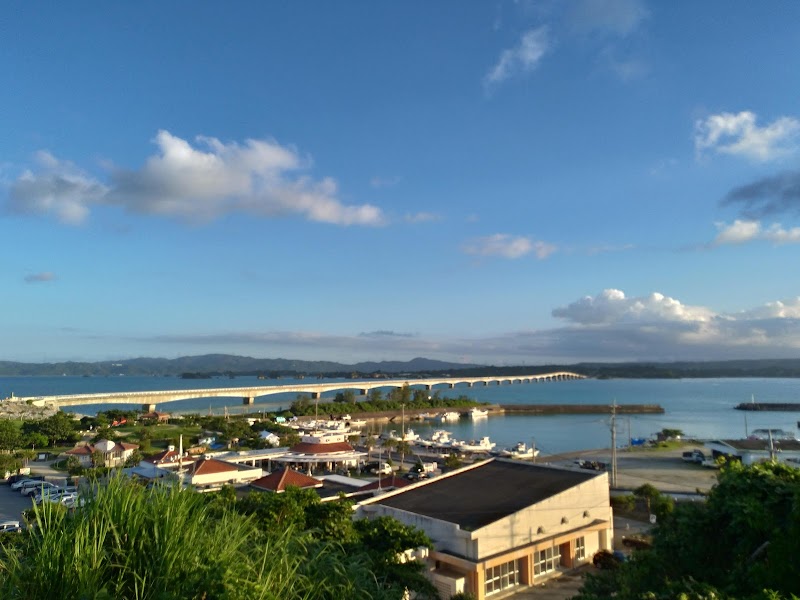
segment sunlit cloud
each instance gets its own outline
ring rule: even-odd
[[[786,156],[795,152],[797,148],[797,140],[800,133],[800,121],[792,117],[782,116],[766,126],[760,127],[756,124],[757,118],[753,112],[743,111],[738,113],[722,113],[710,116],[695,123],[695,149],[698,157],[702,157],[709,153],[727,154],[741,157],[757,162],[765,162]]]
[[[371,204],[347,205],[339,201],[336,181],[330,178],[315,180],[304,173],[309,167],[309,161],[301,159],[296,150],[273,141],[249,139],[242,143],[224,143],[213,137],[196,137],[195,145],[162,129],[156,136],[157,153],[148,158],[142,167],[136,170],[112,168],[106,184],[90,176],[70,163],[58,160],[49,153],[39,153],[39,172],[25,171],[10,187],[8,209],[19,214],[52,215],[65,224],[79,224],[89,217],[91,209],[99,205],[119,206],[132,213],[173,218],[188,222],[208,222],[232,213],[242,213],[267,218],[296,215],[311,221],[340,225],[381,225],[386,222],[382,211]]]
[[[720,231],[715,239],[715,245],[738,245],[760,240],[770,242],[777,245],[792,244],[800,243],[800,226],[787,229],[777,222],[764,229],[759,221],[735,220],[732,224],[720,223],[715,224]]]

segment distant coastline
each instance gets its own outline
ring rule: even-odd
[[[714,378],[800,378],[800,359],[756,359],[752,360],[603,363],[592,362],[538,365],[497,366],[453,363],[423,358],[401,361],[365,362],[350,364],[322,361],[309,361],[286,359],[266,359],[220,354],[169,358],[143,358],[109,361],[87,362],[26,363],[0,360],[0,377],[90,377],[135,376],[204,378],[254,376],[264,379],[315,377],[364,379],[369,378],[421,378],[447,375],[470,377],[512,375],[523,372],[532,374],[566,370],[596,379],[681,379]]]

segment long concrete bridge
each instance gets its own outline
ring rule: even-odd
[[[150,412],[156,409],[157,405],[188,399],[223,397],[240,397],[245,405],[254,404],[257,397],[286,393],[308,394],[315,400],[326,392],[354,389],[364,396],[372,389],[387,387],[401,388],[405,386],[421,386],[428,391],[437,385],[445,385],[452,389],[457,385],[463,384],[471,388],[476,385],[511,384],[581,379],[586,376],[566,371],[559,371],[545,374],[504,376],[496,377],[409,379],[383,380],[379,379],[355,381],[351,380],[323,383],[301,383],[288,385],[155,391],[123,392],[27,397],[16,397],[4,401],[27,402],[36,406],[49,406],[54,407],[102,404],[141,404],[143,410]]]

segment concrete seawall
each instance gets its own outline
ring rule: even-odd
[[[606,404],[591,404],[587,405],[571,404],[537,404],[535,405],[500,405],[501,409],[507,414],[553,415],[558,414],[612,414],[612,405]],[[616,414],[665,414],[664,408],[657,404],[616,404]]]

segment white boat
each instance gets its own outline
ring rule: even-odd
[[[425,447],[441,447],[444,445],[450,445],[452,440],[450,439],[451,433],[444,430],[437,430],[432,433],[431,437],[426,439],[419,438],[414,442],[418,445]]]
[[[480,409],[477,407],[472,407],[469,412],[469,416],[473,419],[480,418],[488,416],[488,410],[484,409]]]
[[[439,420],[444,421],[451,421],[460,419],[460,413],[452,411],[447,411],[449,412],[444,412],[438,415]]]
[[[501,450],[498,454],[504,457],[524,459],[531,459],[539,455],[539,450],[532,447],[528,447],[525,442],[518,442],[515,446]]]
[[[415,442],[419,439],[419,435],[414,432],[412,428],[408,428],[403,435],[399,435],[396,430],[391,430],[383,436],[386,439],[397,441]]]
[[[496,444],[490,441],[489,436],[485,436],[478,440],[474,440],[467,442],[453,442],[452,446],[462,452],[489,452],[494,448]]]

